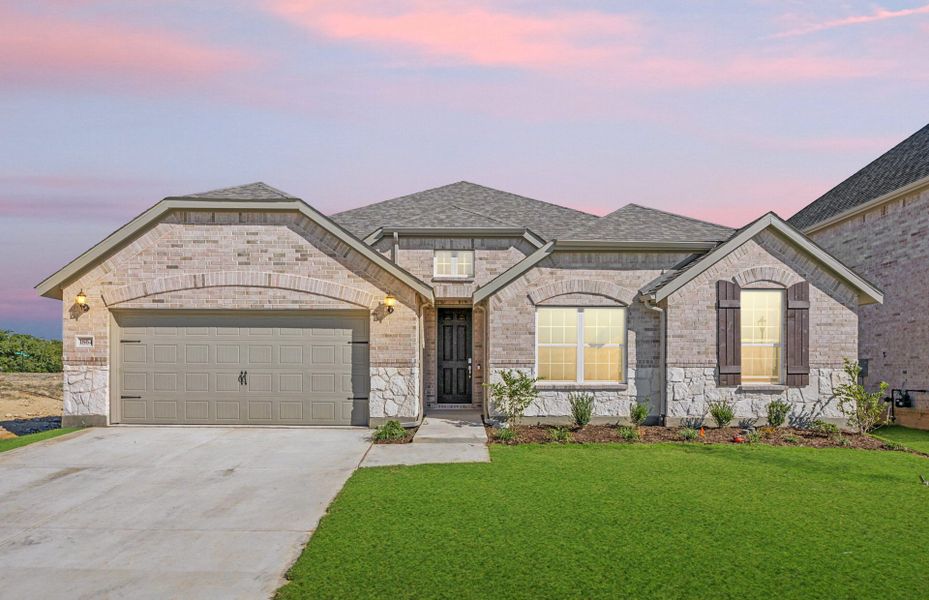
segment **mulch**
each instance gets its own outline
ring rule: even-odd
[[[681,429],[656,426],[639,427],[640,439],[636,441],[626,441],[620,435],[618,427],[605,425],[589,425],[583,428],[570,428],[571,436],[569,443],[578,444],[601,443],[623,443],[632,444],[665,443],[752,445],[746,437],[746,430],[739,428],[705,428],[695,441],[687,441],[682,437]],[[808,430],[784,427],[780,428],[759,428],[760,439],[756,444],[762,445],[825,448],[853,448],[871,450],[911,451],[866,435],[843,433],[839,435],[825,435]],[[499,429],[486,427],[489,443],[511,445],[532,443],[536,444],[559,443],[553,439],[553,426],[534,425],[517,427],[516,439],[505,442],[496,438]]]

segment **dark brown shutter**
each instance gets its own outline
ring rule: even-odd
[[[740,304],[740,288],[737,284],[727,281],[719,280],[717,284],[717,317],[718,323],[717,342],[719,377],[719,385],[723,387],[730,386],[738,386],[741,382],[741,333]]]
[[[787,385],[793,387],[800,387],[809,385],[809,286],[808,282],[800,282],[789,287],[787,293],[787,338],[786,343],[787,353]]]

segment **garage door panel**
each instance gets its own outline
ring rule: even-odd
[[[140,423],[170,423],[367,425],[369,378],[366,314],[257,315],[172,313],[166,310],[145,314],[135,313],[117,318],[119,339],[118,379],[121,396],[140,396],[120,400],[115,422]]]

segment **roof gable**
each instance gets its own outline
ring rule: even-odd
[[[434,301],[434,293],[431,287],[380,254],[327,217],[310,206],[301,199],[289,196],[272,197],[272,194],[285,194],[265,184],[250,184],[186,196],[167,197],[119,229],[37,285],[36,290],[42,296],[61,299],[63,286],[73,280],[156,224],[165,214],[172,210],[202,209],[206,210],[231,209],[294,211],[302,214],[426,298],[430,303]],[[254,194],[267,196],[263,198],[255,198]],[[228,197],[237,193],[244,197]]]
[[[889,193],[929,177],[929,124],[915,133],[830,190],[794,215],[789,219],[790,224],[800,229],[805,230]]]
[[[253,183],[218,189],[176,197],[174,198],[203,199],[251,200],[266,200],[295,199],[297,197],[273,187],[263,182],[255,182]]]
[[[632,242],[637,241],[660,242],[715,242],[724,240],[731,236],[733,229],[728,227],[635,204],[629,204],[581,228],[564,235],[564,240],[579,241],[613,241]]]
[[[332,215],[332,219],[359,237],[366,236],[379,228],[390,227],[459,228],[490,227],[509,227],[529,229],[548,239],[553,239],[569,231],[597,221],[597,217],[577,210],[467,182],[462,181],[456,183],[384,201]]]
[[[773,229],[785,237],[858,291],[860,304],[883,303],[883,293],[875,286],[861,277],[776,215],[770,212],[752,223],[735,232],[729,239],[704,255],[694,255],[681,262],[677,267],[658,277],[640,290],[641,295],[657,302],[661,301],[671,295],[762,231],[769,228]]]

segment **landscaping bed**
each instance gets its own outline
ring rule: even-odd
[[[404,428],[398,421],[392,420],[374,429],[372,433],[372,442],[375,444],[404,444],[411,443],[419,427]]]
[[[510,441],[497,438],[501,430],[490,426],[486,427],[489,443],[506,445],[559,443],[569,444],[610,443],[666,443],[754,445],[787,446],[825,448],[854,448],[872,450],[908,450],[891,441],[852,433],[824,434],[805,429],[784,427],[775,429],[758,428],[756,437],[750,436],[745,429],[735,427],[698,429],[696,439],[685,440],[685,428],[672,428],[656,426],[644,426],[639,428],[604,425],[589,425],[582,428],[573,428],[537,425],[516,427],[516,437]],[[638,439],[631,439],[623,436],[631,436],[630,431],[638,433]]]

